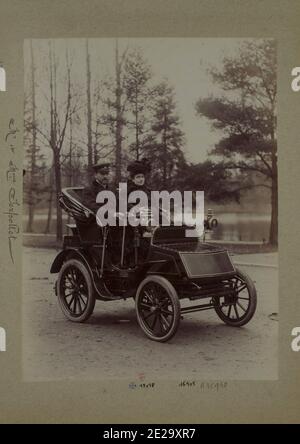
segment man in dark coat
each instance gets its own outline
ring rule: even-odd
[[[83,195],[82,199],[85,206],[90,209],[96,213],[100,205],[96,202],[96,198],[99,192],[108,189],[110,168],[110,163],[107,162],[103,163],[94,164],[93,168],[94,174],[94,178],[92,182],[89,186],[85,187],[83,191]]]

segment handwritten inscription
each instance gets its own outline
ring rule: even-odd
[[[7,211],[3,212],[7,216],[8,222],[8,244],[9,252],[12,263],[14,263],[13,243],[17,238],[20,232],[20,228],[17,222],[17,218],[19,215],[18,208],[19,210],[20,204],[19,200],[17,197],[17,191],[15,187],[17,179],[17,173],[19,170],[15,164],[13,158],[11,157],[9,161],[7,170],[6,171],[6,180],[9,185],[8,197],[7,201],[8,205]],[[14,157],[17,144],[17,137],[19,130],[16,126],[14,118],[10,118],[8,126],[8,130],[4,138],[7,148],[12,156]]]
[[[195,387],[196,385],[196,381],[184,380],[179,383],[179,387]]]
[[[195,389],[203,391],[213,391],[217,392],[225,389],[228,387],[228,383],[226,381],[202,382],[193,380],[183,379],[176,385],[182,389],[186,389],[190,390]],[[128,384],[128,388],[132,390],[141,389],[155,389],[156,387],[155,381],[150,383],[144,382],[138,383],[140,382],[132,382]]]
[[[183,380],[177,385],[182,388],[188,388],[188,389],[197,387],[197,388],[201,390],[212,391],[220,391],[218,390],[223,389],[227,388],[227,382],[220,381],[214,382],[197,382],[194,380]]]
[[[214,391],[218,391],[222,389],[226,389],[228,387],[228,383],[224,381],[221,381],[217,382],[202,382],[198,384],[198,385],[201,390]]]
[[[137,389],[153,389],[155,387],[155,383],[154,382],[148,383],[138,383],[132,382],[129,384],[129,388],[132,390]]]

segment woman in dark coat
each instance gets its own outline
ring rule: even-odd
[[[149,200],[151,191],[146,185],[146,176],[151,170],[149,162],[146,158],[141,161],[135,161],[129,164],[127,170],[130,176],[127,185],[128,196],[132,191],[144,191],[147,195]]]
[[[129,196],[131,192],[138,191],[142,191],[147,194],[148,200],[148,207],[150,210],[151,198],[151,190],[147,187],[146,182],[146,176],[151,172],[151,167],[147,159],[144,159],[140,161],[135,161],[129,164],[127,170],[129,173],[129,179],[127,183],[127,196]],[[139,229],[140,236],[139,255],[140,260],[145,257],[147,253],[149,245],[148,246],[149,242],[143,238],[143,234],[146,230],[145,227],[140,226]],[[127,236],[127,253],[129,256],[132,251],[133,245],[133,231],[128,229]],[[131,204],[128,204],[128,209],[130,209]]]

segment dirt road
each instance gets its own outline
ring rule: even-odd
[[[137,324],[133,300],[109,302],[97,302],[93,316],[84,324],[71,323],[65,319],[58,305],[53,287],[57,275],[49,275],[50,265],[56,253],[55,249],[24,248],[23,277],[23,374],[25,380],[35,381],[40,380],[118,378],[134,379],[143,373],[148,379],[155,378],[180,379],[185,378],[202,379],[277,379],[277,361],[278,323],[270,313],[278,312],[277,269],[271,267],[253,266],[258,255],[234,257],[235,261],[248,262],[252,264],[241,266],[256,282],[258,293],[258,308],[255,316],[249,324],[242,328],[231,328],[222,323],[213,311],[186,314],[175,337],[168,343],[156,343],[146,338]],[[256,262],[263,263],[262,257]]]

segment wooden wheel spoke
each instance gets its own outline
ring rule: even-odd
[[[231,310],[232,309],[232,305],[230,305],[228,309],[227,316],[228,317],[230,318]]]
[[[234,310],[236,315],[236,319],[239,319],[240,317],[235,303],[234,305]]]
[[[65,276],[65,288],[72,289],[73,289],[74,285],[73,284],[68,276]]]
[[[75,285],[75,283],[73,278],[71,274],[68,274],[67,273],[66,278],[70,283],[73,288]]]
[[[79,288],[82,288],[86,286],[86,283],[84,277],[81,275],[77,275],[77,286],[78,284]]]
[[[157,313],[153,313],[155,314],[154,319],[150,327],[152,331],[153,329],[154,331],[154,328],[156,324],[158,316]]]
[[[75,297],[74,294],[69,302],[67,302],[68,307],[71,308],[71,304],[73,303]]]
[[[87,304],[87,302],[83,299],[81,294],[78,295],[80,301],[83,305],[83,307],[84,307],[82,311],[84,310]]]
[[[150,303],[152,303],[153,305],[154,301],[153,295],[151,295],[148,291],[144,290],[144,292],[145,296],[149,299]]]
[[[169,298],[164,298],[164,299],[161,303],[161,307],[162,307],[164,308],[169,306],[170,305],[170,301]]]
[[[166,327],[165,329],[166,331],[169,330],[170,326],[170,324],[167,319],[166,319],[162,313],[161,312],[160,317],[162,321],[162,324]]]
[[[77,270],[72,267],[71,272],[72,277],[75,284],[77,284],[78,280],[78,275],[76,271]]]
[[[88,295],[84,292],[80,291],[80,296],[85,298],[88,299]]]
[[[80,299],[78,295],[77,296],[77,303],[79,311],[80,314],[82,312],[82,308]]]
[[[73,310],[72,310],[74,314],[76,314],[77,304],[77,299],[75,295],[74,294],[74,299]]]
[[[246,287],[247,289],[247,285],[245,284],[244,283],[241,287],[237,288],[236,292],[237,290],[237,293],[239,293],[245,289]]]
[[[74,267],[70,268],[68,272],[68,276],[69,276],[73,283],[75,283],[75,281],[73,268]]]
[[[145,308],[149,310],[152,308],[152,305],[146,304],[148,303],[141,302],[140,306],[142,307],[140,308]]]
[[[165,329],[164,331],[164,326],[160,315],[158,314],[157,318],[159,327],[159,331],[162,333],[164,333]]]
[[[155,314],[155,312],[149,312],[145,317],[144,315],[144,320],[146,320],[151,316]]]
[[[82,312],[82,308],[80,299],[78,293],[77,296],[77,309],[79,316]]]
[[[246,309],[241,305],[239,301],[237,301],[237,305],[245,312],[248,310]]]
[[[173,316],[173,312],[169,310],[161,308],[161,312],[166,315],[169,316],[169,315]]]

